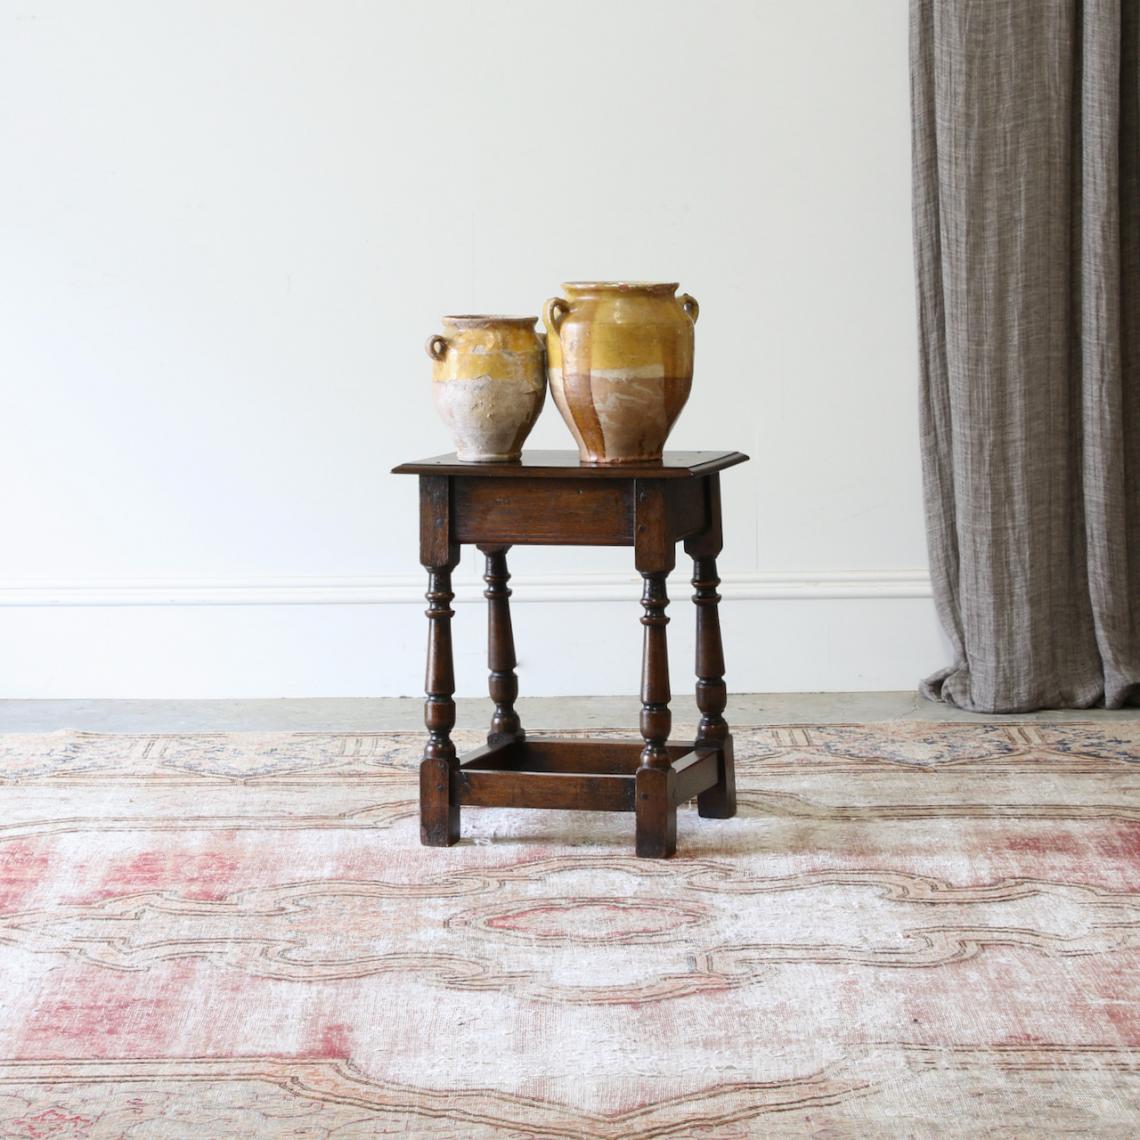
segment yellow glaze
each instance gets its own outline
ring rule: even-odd
[[[563,285],[564,297],[553,298],[544,305],[543,317],[547,330],[548,375],[553,399],[578,444],[582,461],[592,463],[642,462],[660,458],[665,441],[688,396],[692,382],[695,322],[700,308],[690,295],[675,296],[676,283],[614,282],[576,282]]]
[[[542,366],[543,340],[534,328],[537,317],[474,316],[446,316],[440,319],[445,333],[428,340],[428,354],[433,359],[432,377],[434,382],[483,379],[504,380],[533,379]]]

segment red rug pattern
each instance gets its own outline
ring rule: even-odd
[[[631,816],[468,809],[463,843],[447,851],[419,847],[415,805],[418,734],[0,735],[0,1137],[619,1137],[1140,1135],[1140,726],[1138,722],[782,726],[736,730],[741,813],[732,821],[699,820],[691,807],[680,812],[677,859],[662,863],[633,857]]]

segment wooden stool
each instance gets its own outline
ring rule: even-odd
[[[429,635],[426,678],[425,722],[429,735],[420,769],[421,841],[442,847],[459,841],[461,805],[623,811],[636,812],[636,854],[660,859],[676,852],[676,806],[696,796],[701,817],[728,818],[736,813],[732,741],[723,713],[726,703],[716,558],[722,547],[719,471],[748,459],[738,452],[672,452],[659,463],[615,466],[581,466],[576,451],[531,452],[512,463],[463,463],[452,454],[400,465],[394,472],[419,475],[421,562],[428,571]],[[515,544],[632,546],[643,584],[643,657],[639,743],[572,739],[527,740],[514,705],[519,691],[509,604],[507,552]],[[495,706],[486,745],[459,760],[450,735],[456,719],[451,632],[452,575],[463,543],[475,544],[485,554],[489,627],[489,691]],[[693,560],[696,615],[696,702],[701,715],[695,742],[670,743],[671,715],[666,633],[667,577],[675,564],[675,543],[681,539]]]

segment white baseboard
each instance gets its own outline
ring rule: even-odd
[[[27,698],[213,698],[416,695],[422,691],[425,626],[422,576],[358,578],[202,579],[63,582],[0,582],[0,696]],[[829,691],[907,689],[942,663],[945,655],[924,570],[729,573],[720,587],[729,687],[738,691]],[[634,575],[550,575],[513,580],[515,629],[522,691],[534,695],[636,693],[639,678],[641,633],[638,578]],[[459,696],[485,692],[485,639],[481,583],[470,571],[456,578],[455,655]],[[694,633],[685,568],[680,565],[671,582],[670,658],[674,692],[689,692]]]
[[[242,605],[361,605],[420,604],[424,593],[424,577],[418,576],[332,577],[286,577],[263,579],[158,579],[59,581],[52,582],[0,580],[0,606],[219,606]],[[758,600],[930,597],[930,576],[921,568],[871,571],[815,571],[726,573],[719,592],[727,599]],[[627,601],[637,574],[622,575],[550,574],[511,583],[516,602]],[[483,589],[481,580],[455,575],[457,602],[479,600]],[[679,570],[671,578],[674,590],[684,574]]]

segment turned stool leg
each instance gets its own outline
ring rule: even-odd
[[[723,714],[726,706],[725,668],[718,607],[721,599],[717,589],[720,583],[715,560],[722,547],[719,479],[714,475],[709,484],[710,525],[707,530],[686,540],[685,549],[694,560],[693,601],[696,607],[696,703],[701,714],[695,746],[715,746],[718,750],[718,783],[698,795],[698,812],[705,818],[731,818],[736,812],[733,741]]]
[[[420,797],[421,843],[432,846],[450,846],[460,838],[460,809],[457,792],[458,759],[450,734],[456,720],[456,708],[453,698],[455,688],[451,632],[452,609],[451,566],[429,567],[429,584],[427,592],[429,631],[425,687],[426,695],[424,719],[429,733],[420,768]]]
[[[715,745],[720,752],[718,783],[698,795],[698,812],[705,818],[731,818],[736,812],[736,803],[732,739],[723,713],[726,706],[726,687],[723,677],[725,670],[718,609],[720,598],[717,589],[719,582],[715,558],[710,556],[694,559],[693,600],[697,608],[696,657],[696,702],[701,715],[697,734],[696,747]]]
[[[676,848],[675,774],[665,745],[671,728],[670,697],[666,627],[669,620],[665,613],[668,602],[665,573],[643,573],[644,584],[642,604],[644,610],[641,622],[644,627],[640,730],[645,743],[636,775],[636,852],[638,856],[663,858],[672,855]]]
[[[484,580],[487,586],[484,595],[488,603],[488,644],[489,694],[495,705],[487,740],[490,745],[509,739],[523,740],[525,736],[514,704],[518,696],[518,679],[515,670],[517,665],[509,603],[511,592],[507,584],[510,578],[506,557],[509,546],[480,546],[486,557]]]

